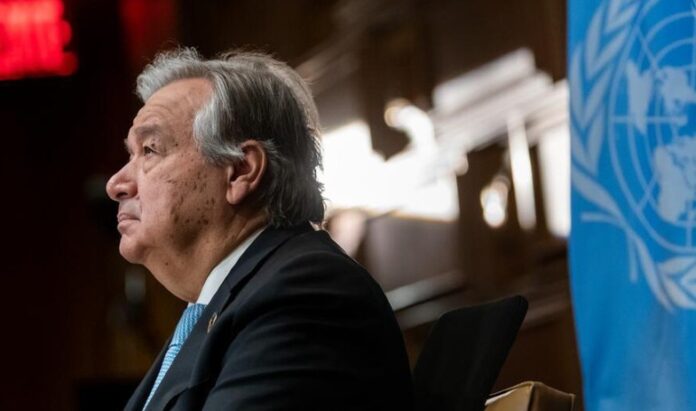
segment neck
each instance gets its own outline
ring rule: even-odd
[[[214,267],[257,230],[266,225],[268,220],[265,213],[257,213],[252,215],[236,214],[227,224],[221,224],[216,228],[200,236],[197,240],[186,247],[156,259],[150,258],[146,266],[162,285],[178,298],[191,303],[195,303],[208,276]]]

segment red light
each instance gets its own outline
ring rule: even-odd
[[[167,46],[167,40],[176,39],[176,0],[120,0],[119,3],[121,16],[123,24],[126,48],[130,62],[134,71],[139,72],[144,64],[157,50]],[[168,45],[172,46],[171,40]]]
[[[64,51],[64,47],[71,40],[72,30],[68,22],[63,19],[64,6],[61,0],[0,0],[0,80],[17,79],[29,76],[69,75],[75,72],[77,65],[77,59],[74,53]]]

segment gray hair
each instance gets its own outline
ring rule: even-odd
[[[214,165],[237,164],[243,157],[241,143],[251,139],[261,142],[268,159],[268,166],[257,193],[258,203],[268,211],[271,226],[285,227],[308,221],[320,224],[324,217],[323,186],[316,180],[316,169],[321,166],[321,154],[319,146],[319,126],[317,110],[308,86],[296,72],[284,63],[262,53],[234,51],[223,54],[214,59],[204,60],[192,47],[159,53],[138,77],[136,93],[143,102],[159,89],[176,80],[191,78],[203,78],[209,80],[213,88],[213,96],[196,114],[193,126],[193,137],[203,156]]]

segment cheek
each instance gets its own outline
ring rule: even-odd
[[[161,206],[161,217],[169,220],[169,222],[180,228],[188,227],[193,229],[202,228],[210,224],[210,220],[211,212],[214,208],[217,201],[214,195],[210,192],[208,180],[202,173],[196,173],[193,178],[166,181],[167,193],[165,196],[167,204]]]
[[[212,224],[218,219],[220,206],[224,203],[224,177],[219,170],[207,168],[195,159],[183,156],[174,159],[177,161],[152,171],[148,177],[148,187],[141,187],[140,194],[143,221],[147,219],[148,230],[157,233],[156,237],[169,236],[190,235]],[[223,186],[216,186],[218,181]]]
[[[186,191],[183,183],[175,178],[160,178],[152,181],[145,187],[141,186],[139,192],[139,196],[141,211],[141,221],[146,224],[150,230],[164,228],[173,221],[177,223],[181,220],[181,210],[186,200]]]

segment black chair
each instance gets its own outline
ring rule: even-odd
[[[528,303],[522,296],[516,296],[494,302],[455,310],[444,314],[433,327],[413,371],[416,411],[479,411],[484,409],[485,402],[513,343],[527,311]]]

